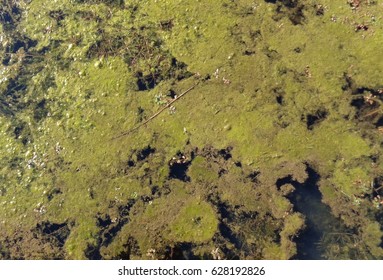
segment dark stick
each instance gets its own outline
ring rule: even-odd
[[[112,138],[112,140],[114,140],[122,137],[125,136],[138,129],[142,126],[146,124],[155,118],[159,115],[166,109],[170,107],[171,105],[177,101],[182,97],[193,89],[198,85],[198,82],[186,90],[181,94],[178,96],[173,100],[167,104],[153,115],[142,123],[141,123],[135,127],[127,131],[122,133],[119,135]]]

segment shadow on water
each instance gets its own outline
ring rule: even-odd
[[[194,255],[193,250],[193,244],[188,242],[182,242],[176,244],[172,246],[167,246],[166,250],[164,255],[166,260],[197,260],[198,258]]]
[[[277,188],[285,184],[292,184],[296,190],[288,196],[288,198],[294,206],[294,211],[302,213],[305,217],[306,227],[294,241],[297,245],[297,254],[293,259],[308,260],[317,260],[324,259],[325,248],[321,244],[321,240],[327,235],[336,232],[345,232],[346,228],[341,221],[332,215],[330,207],[322,202],[322,196],[318,188],[318,182],[320,178],[319,174],[309,166],[307,166],[308,179],[304,183],[300,183],[292,179],[291,175],[277,181]]]

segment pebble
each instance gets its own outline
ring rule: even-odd
[[[226,131],[230,131],[232,128],[233,127],[229,124],[228,124],[224,126],[224,130]]]

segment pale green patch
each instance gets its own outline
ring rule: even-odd
[[[198,243],[207,241],[211,239],[217,230],[218,222],[215,212],[209,204],[203,201],[196,200],[192,200],[185,204],[185,205],[180,211],[173,222],[169,226],[170,232],[167,238],[168,238],[177,242],[193,242]]]
[[[339,188],[339,190],[345,194],[350,197],[355,198],[355,196],[359,196],[369,192],[371,179],[367,172],[363,169],[359,167],[352,168],[348,168],[341,165],[336,168],[334,175],[333,180],[335,187]]]
[[[209,184],[213,183],[218,179],[218,175],[216,171],[210,169],[208,163],[205,158],[199,156],[194,159],[190,168],[189,169],[188,175],[192,178],[192,182],[203,182]]]

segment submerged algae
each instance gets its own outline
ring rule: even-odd
[[[383,85],[379,76],[383,68],[377,49],[382,35],[381,3],[364,3],[355,9],[345,2],[324,0],[319,4],[315,1],[155,1],[58,1],[19,1],[17,10],[0,10],[1,32],[1,128],[0,246],[0,258],[105,258],[183,258],[174,252],[184,247],[196,258],[263,258],[288,259],[300,254],[294,240],[308,223],[287,198],[293,188],[279,185],[280,180],[287,177],[302,183],[307,179],[306,165],[313,167],[321,177],[318,183],[324,202],[352,234],[342,236],[342,247],[336,248],[336,239],[330,234],[322,237],[323,258],[382,258],[382,225],[377,223],[383,208],[376,203],[382,170],[380,133],[376,128],[380,115],[373,115],[375,121],[361,117],[381,106],[379,93]],[[193,73],[207,78],[175,105],[176,111],[162,115],[127,137],[111,140],[115,136],[143,122],[160,108],[155,96],[170,100],[194,83]],[[185,176],[172,176],[172,165],[179,160]],[[21,240],[19,250],[6,250],[17,240]],[[53,237],[51,225],[63,225]],[[32,230],[37,237],[27,235]]]

